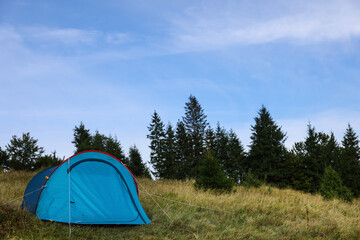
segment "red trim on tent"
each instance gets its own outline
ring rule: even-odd
[[[105,152],[94,150],[87,150],[75,154],[70,157],[69,158],[65,160],[61,163],[50,173],[48,177],[45,181],[39,193],[35,208],[34,213],[35,215],[36,213],[37,207],[39,199],[41,195],[43,188],[46,184],[46,183],[55,170],[57,170],[59,167],[70,159],[80,154],[88,152],[96,152],[104,154],[109,156],[115,159],[119,162],[129,171],[133,178],[136,185],[138,196],[139,194],[138,185],[136,179],[132,173],[127,166],[118,159],[115,157]]]

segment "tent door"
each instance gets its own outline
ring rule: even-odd
[[[71,222],[78,223],[107,224],[116,223],[123,224],[130,223],[140,217],[127,186],[120,173],[119,170],[112,165],[101,161],[84,161],[76,167],[70,168],[70,190]]]

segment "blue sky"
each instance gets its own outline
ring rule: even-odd
[[[349,122],[360,133],[360,2],[355,0],[293,1],[278,0],[198,1],[117,1],[113,0],[95,1],[36,1],[0,0],[0,145],[2,149],[10,140],[12,135],[20,135],[24,132],[30,132],[49,153],[55,149],[60,156],[70,157],[74,150],[72,143],[74,126],[83,121],[88,129],[108,135],[116,135],[127,154],[130,145],[137,144],[145,160],[149,159],[148,141],[146,135],[153,111],[157,111],[164,122],[173,124],[184,115],[184,106],[190,94],[196,95],[213,127],[219,121],[226,129],[232,128],[245,146],[249,144],[250,126],[263,103],[288,136],[286,145],[290,148],[295,141],[302,141],[306,134],[306,125],[310,122],[320,131],[333,132],[340,141]]]

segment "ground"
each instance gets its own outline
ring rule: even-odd
[[[193,181],[182,181],[166,180],[154,181],[147,179],[138,179],[141,203],[152,223],[147,225],[135,226],[86,226],[72,225],[71,230],[71,239],[78,239],[229,239],[360,239],[360,201],[356,200],[352,203],[346,203],[339,200],[325,201],[318,195],[307,194],[292,190],[263,186],[257,189],[252,188],[236,187],[234,192],[227,194],[221,194],[196,190],[193,186]],[[69,225],[60,223],[41,221],[32,215],[19,209],[22,200],[22,196],[28,182],[37,173],[31,172],[9,172],[0,174],[0,238],[9,239],[67,239],[69,234]],[[161,208],[146,194],[145,189],[149,192],[161,207]]]

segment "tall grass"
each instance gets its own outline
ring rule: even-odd
[[[187,182],[168,180],[152,181],[148,179],[138,179],[141,184],[152,194],[174,200],[170,201],[154,196],[155,199],[171,218],[171,221],[139,185],[140,200],[144,209],[151,220],[151,224],[139,226],[83,226],[73,225],[71,239],[120,239],[124,238],[135,239],[360,239],[360,201],[356,200],[350,204],[338,200],[324,201],[320,195],[311,195],[292,190],[285,190],[264,186],[257,189],[237,187],[235,192],[228,194],[220,194],[195,190],[192,181]],[[68,226],[65,224],[41,221],[32,215],[19,209],[22,199],[18,199],[9,204],[8,201],[22,195],[28,182],[35,173],[21,172],[0,173],[0,223],[0,238],[11,239],[63,239],[68,237]],[[203,208],[186,205],[178,202],[182,202],[203,207]]]

